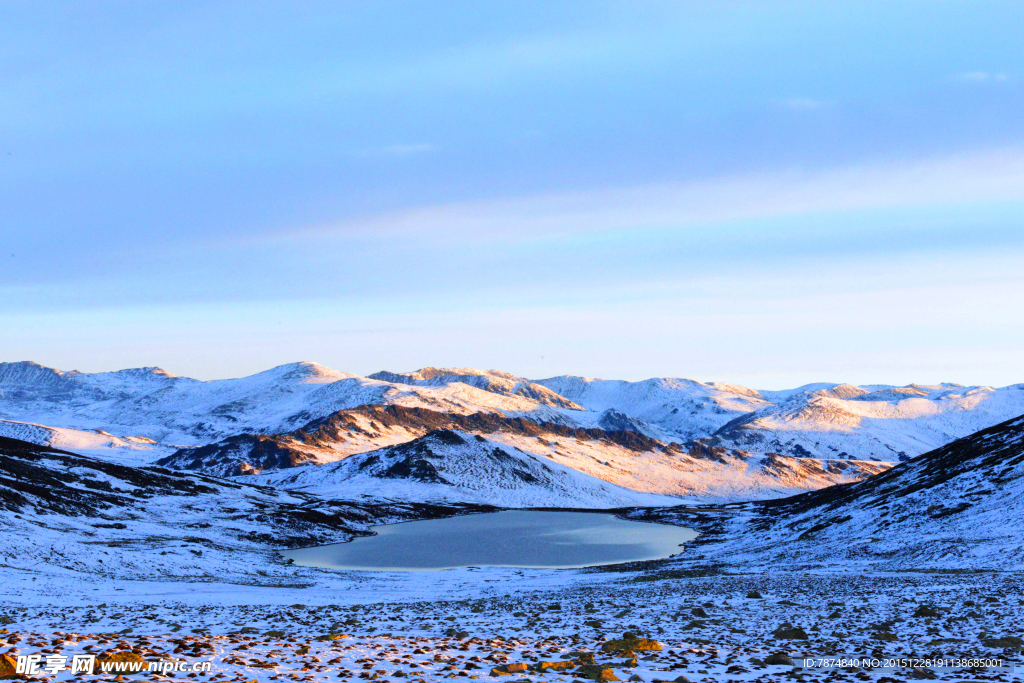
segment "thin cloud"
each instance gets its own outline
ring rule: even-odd
[[[1007,73],[992,73],[984,71],[959,72],[953,75],[953,80],[960,82],[972,82],[976,83],[985,82],[1004,82],[1010,79]]]
[[[359,220],[260,237],[258,241],[306,241],[345,235],[420,234],[436,239],[498,241],[546,236],[610,232],[644,227],[651,229],[677,229],[739,219],[760,219],[828,212],[954,205],[973,202],[1024,201],[1024,149],[1013,148],[963,155],[881,164],[868,164],[815,172],[792,170],[766,174],[729,176],[699,181],[658,183],[633,187],[619,187],[486,200],[423,207]]]
[[[797,111],[804,111],[821,109],[828,106],[829,102],[807,97],[799,97],[797,98],[791,98],[780,100],[777,104],[781,107]]]

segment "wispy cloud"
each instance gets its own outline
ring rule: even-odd
[[[949,206],[977,202],[1024,201],[1024,149],[1014,148],[930,159],[861,165],[812,172],[799,170],[754,175],[730,176],[691,182],[672,182],[464,202],[426,207],[258,238],[262,241],[304,241],[346,235],[422,234],[434,239],[473,239],[481,242],[526,239],[540,236],[594,234],[643,228],[657,230],[685,228],[742,219],[761,219],[831,212]]]
[[[960,82],[972,82],[976,83],[985,82],[1004,82],[1009,80],[1009,75],[1001,72],[997,73],[993,73],[984,71],[960,72],[952,76],[953,80]]]

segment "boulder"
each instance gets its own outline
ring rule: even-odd
[[[1019,637],[1007,636],[1000,638],[986,638],[982,640],[983,645],[986,647],[1002,649],[1013,648],[1020,649],[1024,648],[1024,639]]]
[[[600,681],[617,681],[621,680],[614,673],[610,666],[600,664],[583,664],[574,672],[578,675],[591,680]]]
[[[932,618],[941,616],[940,612],[929,606],[921,605],[914,613],[912,616],[916,618]]]
[[[772,632],[773,639],[784,639],[807,640],[809,635],[801,628],[792,626],[794,625],[785,622]]]
[[[795,666],[795,663],[789,655],[785,653],[776,653],[770,655],[763,660],[765,665],[778,665]]]
[[[757,591],[751,591],[747,593],[746,597],[749,599],[763,599],[763,596]]]
[[[2,654],[0,657],[0,677],[15,676],[16,674],[16,659],[10,655]]]
[[[130,651],[107,651],[96,656],[96,663],[94,671],[103,671],[104,665],[111,666],[110,672],[116,674],[124,675],[140,673],[148,673],[148,665],[144,659],[139,655]]]
[[[658,651],[662,650],[662,644],[656,641],[644,638],[639,638],[630,632],[625,632],[622,639],[611,639],[604,642],[601,646],[602,651],[607,652],[618,652],[626,650],[636,651]]]
[[[521,673],[528,670],[528,665],[520,662],[521,663],[511,663],[492,668],[492,676],[496,670],[500,675],[504,674]]]

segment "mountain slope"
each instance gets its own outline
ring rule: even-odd
[[[794,394],[777,403],[736,419],[716,431],[705,443],[762,452],[771,451],[811,457],[872,457],[882,460],[905,460],[1024,412],[1024,385],[1015,385],[1001,389],[986,388],[948,385],[865,388],[844,385]]]
[[[286,471],[267,473],[247,478],[266,485],[338,497],[353,498],[357,496],[379,500],[484,503],[509,507],[567,507],[608,508],[632,505],[662,505],[673,502],[669,497],[631,491],[523,451],[479,436],[447,430],[438,430],[406,443],[352,456],[335,464],[306,466]]]
[[[131,464],[137,463],[140,459],[147,460],[168,454],[171,449],[144,437],[118,437],[101,430],[79,430],[5,420],[0,420],[0,436],[27,441],[32,443],[75,452],[80,454],[95,455],[109,461]]]
[[[182,449],[157,461],[162,465],[223,476],[263,473],[310,464],[327,463],[372,450],[374,444],[399,445],[435,430],[454,430],[476,435],[634,491],[721,501],[783,496],[801,491],[860,479],[890,467],[889,463],[799,458],[770,454],[766,456],[697,444],[687,451],[674,443],[664,443],[632,431],[576,428],[487,413],[461,415],[393,405],[367,406],[336,413],[283,436],[241,435],[202,447]]]
[[[908,569],[953,568],[1011,570],[1024,570],[1024,541],[1019,520],[1024,519],[1024,415],[955,441],[863,481],[833,487],[788,498],[737,507],[735,519],[719,530],[727,540],[706,546],[700,551],[705,558],[751,565],[806,567],[863,566]]]
[[[5,577],[17,571],[35,575],[43,566],[51,577],[60,574],[62,582],[76,576],[87,582],[101,576],[117,580],[231,581],[236,583],[272,585],[294,581],[294,571],[279,558],[275,549],[343,541],[365,533],[374,524],[484,510],[480,506],[464,508],[410,504],[377,505],[318,499],[305,495],[160,468],[126,466],[0,436],[0,566]]]
[[[315,420],[297,430],[279,435],[244,434],[200,447],[181,449],[159,460],[158,464],[224,476],[258,473],[270,469],[281,469],[302,464],[326,463],[383,446],[400,444],[439,429],[453,429],[502,438],[513,436],[533,437],[539,443],[549,443],[551,438],[564,437],[577,443],[596,441],[634,451],[671,449],[679,450],[675,444],[667,445],[632,431],[623,430],[607,431],[597,428],[588,429],[544,422],[535,422],[519,417],[507,417],[499,413],[480,413],[462,414],[395,405],[382,406],[362,406]]]
[[[654,427],[662,437],[686,440],[707,436],[731,420],[770,405],[758,392],[734,385],[701,383],[692,380],[672,378],[657,378],[636,382],[594,379],[569,376],[561,376],[535,381],[540,384],[591,411],[599,413],[613,410]]]

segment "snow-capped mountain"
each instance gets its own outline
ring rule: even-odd
[[[544,458],[480,436],[448,430],[438,430],[408,442],[356,455],[329,465],[311,465],[283,471],[277,471],[246,478],[261,484],[292,490],[299,490],[333,498],[367,498],[379,501],[450,502],[491,504],[505,507],[556,507],[609,508],[638,505],[663,505],[677,502],[669,497],[635,491],[615,485]]]
[[[702,558],[748,566],[829,567],[873,567],[905,569],[979,569],[1013,571],[1024,569],[1024,539],[1019,531],[1024,514],[1024,415],[955,441],[867,479],[786,498],[733,507],[733,518],[716,529],[720,543],[710,543],[697,551]]]
[[[704,495],[730,499],[783,495],[862,477],[1024,411],[1024,384],[999,389],[953,385],[892,387],[820,383],[785,391],[758,391],[735,385],[669,378],[630,382],[565,376],[533,381],[507,373],[459,368],[427,368],[411,373],[380,372],[366,378],[311,363],[293,363],[239,379],[202,381],[174,376],[155,367],[104,373],[65,372],[22,361],[0,365],[0,433],[125,462],[153,462],[226,476],[334,462],[345,457],[411,441],[439,428],[467,432],[551,460],[611,483],[644,492],[679,496]],[[694,454],[714,452],[728,454],[709,458]]]
[[[863,457],[867,454],[883,460],[905,460],[979,430],[1024,413],[1024,385],[1019,384],[999,389],[944,384],[935,386],[911,385],[907,387],[855,387],[847,384],[813,388],[793,393],[770,405],[729,422],[714,433],[706,443],[761,452],[776,452],[827,458]]]
[[[706,384],[692,380],[672,378],[657,378],[636,382],[597,379],[569,376],[562,376],[535,381],[594,413],[613,411],[638,421],[652,431],[651,435],[685,441],[709,435],[731,420],[771,405],[759,392],[736,385],[714,383]]]
[[[272,434],[294,430],[314,419],[356,406],[391,404],[428,407],[455,413],[496,412],[561,417],[559,411],[528,397],[491,392],[458,382],[435,387],[388,383],[341,372],[313,363],[293,363],[239,379],[203,381],[173,376],[157,367],[105,373],[64,372],[29,362],[0,363],[0,418],[81,430],[101,429],[120,436],[141,436],[163,444],[199,445],[246,432]]]
[[[439,387],[457,383],[473,386],[486,391],[507,396],[522,396],[536,401],[541,404],[574,410],[585,410],[546,387],[498,370],[481,371],[469,368],[451,368],[443,369],[428,367],[409,373],[398,373],[383,371],[368,375],[369,378],[392,383]]]

